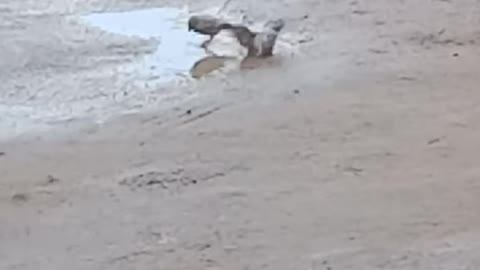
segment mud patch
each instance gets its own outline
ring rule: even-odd
[[[247,70],[254,69],[271,67],[280,66],[282,65],[282,57],[281,57],[274,55],[273,57],[263,58],[259,58],[251,57],[243,59],[240,64],[240,68],[243,70]]]
[[[133,191],[141,189],[151,189],[158,188],[166,190],[173,190],[178,191],[179,189],[198,184],[217,178],[225,176],[225,172],[219,172],[204,174],[194,174],[185,172],[183,169],[178,169],[170,172],[154,171],[150,171],[126,177],[119,182],[119,186],[127,186]]]

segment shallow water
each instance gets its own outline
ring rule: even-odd
[[[121,68],[124,72],[146,81],[166,82],[187,77],[200,78],[214,71],[225,67],[225,62],[243,58],[246,54],[246,50],[240,46],[236,40],[225,31],[220,32],[209,45],[209,53],[199,46],[209,38],[187,30],[187,22],[190,15],[187,9],[169,8],[154,8],[148,9],[109,13],[97,13],[84,16],[83,20],[90,26],[99,28],[107,32],[146,39],[155,39],[159,45],[153,54],[145,56],[139,63]],[[281,50],[285,51],[285,43],[279,39],[277,43]],[[248,67],[252,68],[259,65],[255,64]]]
[[[105,13],[97,13],[84,16],[83,19],[88,25],[99,28],[107,32],[146,39],[154,39],[158,41],[158,47],[154,53],[143,58],[139,64],[130,68],[129,72],[137,72],[141,77],[150,78],[154,78],[158,81],[169,81],[179,77],[179,75],[188,75],[188,72],[195,62],[209,54],[199,45],[208,38],[207,37],[187,31],[188,11],[175,8],[155,8],[153,9],[137,10],[125,12]]]

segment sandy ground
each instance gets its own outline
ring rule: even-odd
[[[478,166],[480,126],[479,66],[480,62],[479,2],[472,0],[450,1],[326,1],[233,1],[227,11],[237,15],[243,10],[256,21],[275,14],[287,17],[287,32],[306,32],[313,38],[304,41],[301,53],[278,64],[216,77],[185,86],[144,89],[115,76],[110,70],[153,50],[151,42],[129,39],[85,29],[64,19],[96,11],[166,6],[169,1],[65,1],[5,1],[0,3],[0,33],[1,127],[4,138],[0,143],[0,269],[145,269],[331,269],[430,269],[441,270],[480,269],[480,170]],[[136,107],[137,113],[114,116],[104,123],[95,120],[116,106],[126,111]],[[222,2],[175,1],[174,5],[190,4],[194,10],[218,5]]]

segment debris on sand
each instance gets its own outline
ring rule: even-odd
[[[51,175],[48,175],[47,178],[46,184],[49,185],[49,184],[53,184],[61,181],[60,180],[60,179],[55,177]]]
[[[29,199],[29,198],[28,194],[24,193],[16,193],[12,195],[11,200],[16,203],[23,203],[28,201]]]

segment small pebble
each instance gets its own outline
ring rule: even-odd
[[[5,152],[0,152],[0,157],[3,156],[7,155],[6,154]]]
[[[187,115],[191,115],[192,114],[192,110],[190,109],[186,111],[186,113]]]
[[[48,175],[47,178],[47,184],[51,184],[56,183],[60,181],[61,180],[51,175]]]
[[[17,193],[13,195],[11,199],[13,200],[11,201],[18,202],[26,202],[29,198],[27,194],[21,193]]]
[[[459,53],[453,53],[452,56],[454,57],[458,57],[459,55]]]
[[[436,138],[429,140],[427,143],[427,145],[432,145],[437,143],[441,141],[441,138]]]
[[[298,89],[296,89],[294,90],[293,91],[294,94],[299,94],[300,92],[300,90]]]

